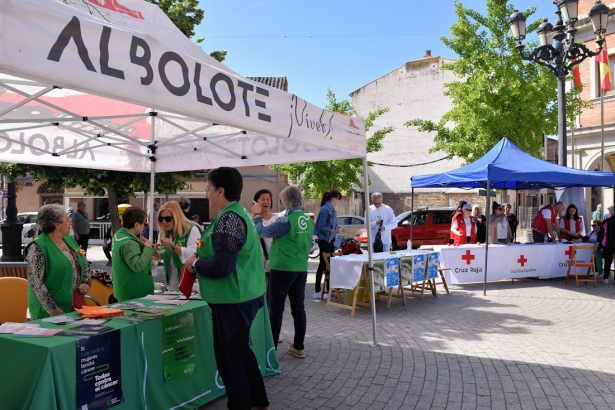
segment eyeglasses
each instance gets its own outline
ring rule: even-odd
[[[205,189],[205,191],[206,195],[209,191],[213,190],[214,191],[218,189],[217,187],[211,186],[206,186]]]
[[[502,211],[504,209],[502,207],[499,207],[495,209],[498,210]]]
[[[465,209],[462,210],[465,212],[472,212],[472,210],[470,209],[465,208]]]
[[[147,223],[147,221],[139,222],[143,225],[146,225]]]
[[[600,226],[596,224],[593,224],[590,226],[595,227]]]
[[[171,222],[173,220],[173,216],[159,216],[158,218],[158,222],[163,222],[163,221],[167,222]]]

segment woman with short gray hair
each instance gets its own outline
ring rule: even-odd
[[[309,253],[311,247],[314,224],[313,220],[303,212],[301,206],[304,199],[298,187],[290,186],[280,192],[280,197],[282,204],[286,209],[272,224],[264,227],[261,212],[261,205],[255,202],[252,208],[252,216],[258,232],[261,238],[273,238],[269,259],[270,275],[268,292],[270,296],[270,321],[276,350],[281,330],[285,302],[287,295],[290,302],[295,331],[294,342],[286,349],[287,353],[299,358],[305,358],[304,341],[307,327],[304,303]]]
[[[44,205],[38,211],[38,224],[43,233],[26,246],[24,253],[27,264],[29,286],[28,293],[28,304],[31,317],[35,319],[58,315],[72,311],[74,307],[81,308],[84,303],[83,297],[89,290],[91,279],[91,272],[83,250],[79,248],[77,241],[70,234],[71,221],[61,205]]]

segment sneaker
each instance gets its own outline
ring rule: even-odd
[[[608,284],[609,282],[609,280],[608,279],[604,279],[604,284]]]
[[[327,300],[328,299],[328,295],[326,292],[323,296],[323,300]]]
[[[314,292],[313,298],[316,299],[320,299],[321,295],[321,292]]]
[[[297,358],[305,358],[305,354],[304,350],[299,350],[295,349],[293,345],[290,345],[286,350],[287,353],[292,355],[296,357]]]

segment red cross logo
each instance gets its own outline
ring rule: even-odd
[[[472,260],[476,259],[475,258],[475,256],[471,254],[471,252],[470,250],[466,250],[466,254],[461,257],[462,260],[465,260],[467,265],[470,265]]]
[[[569,246],[568,250],[564,254],[570,258],[573,252],[574,247],[573,246]]]
[[[521,255],[519,259],[516,261],[521,264],[522,268],[524,265],[524,264],[529,260],[525,258],[524,255]]]

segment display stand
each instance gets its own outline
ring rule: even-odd
[[[332,294],[334,288],[330,287],[325,311],[328,312],[330,306],[332,306],[350,310],[351,312],[350,318],[354,318],[357,305],[369,307],[371,312],[371,302],[369,297],[367,297],[367,302],[362,300],[358,300],[359,292],[362,288],[364,295],[369,295],[370,288],[369,287],[369,276],[366,268],[366,264],[363,264],[361,278],[357,283],[353,291],[352,305],[348,305],[344,303],[339,303],[342,301],[339,297],[341,291],[344,295],[344,300],[346,300],[347,293],[345,289],[335,288],[335,291],[338,298],[338,303],[331,302]]]

